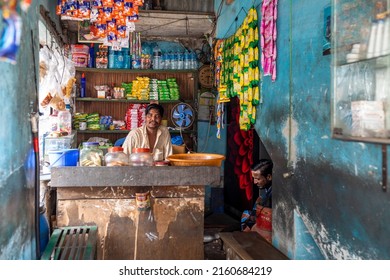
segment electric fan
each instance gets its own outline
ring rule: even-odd
[[[174,124],[176,128],[184,129],[188,128],[193,124],[195,117],[195,113],[193,109],[189,104],[185,103],[178,103],[172,108],[171,113],[171,120],[173,124]]]

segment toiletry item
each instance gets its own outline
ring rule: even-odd
[[[375,21],[373,21],[371,25],[370,35],[367,52],[367,57],[368,59],[374,57],[375,47],[377,31],[378,23]]]
[[[84,98],[85,96],[86,98],[86,82],[85,73],[82,73],[80,84],[81,85],[80,92],[80,97]]]

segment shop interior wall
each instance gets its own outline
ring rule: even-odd
[[[39,5],[42,4],[47,7],[48,1],[34,1],[27,12],[17,10],[22,19],[22,25],[21,44],[18,52],[16,65],[5,62],[0,62],[0,71],[2,78],[0,85],[0,98],[3,103],[0,112],[0,116],[3,121],[0,131],[0,252],[0,259],[36,259],[34,219],[34,180],[35,168],[30,119],[30,114],[34,109],[36,97],[36,77],[38,80],[38,54],[39,50],[38,31]],[[4,26],[0,22],[0,31]],[[34,65],[34,57],[36,62]]]
[[[289,0],[278,0],[277,80],[273,83],[269,77],[264,77],[262,87],[263,103],[259,105],[255,128],[274,163],[273,189],[273,244],[293,259],[389,259],[390,243],[387,237],[390,232],[390,226],[385,222],[390,219],[389,203],[389,194],[382,191],[381,184],[382,161],[380,145],[336,140],[331,138],[331,56],[322,54],[324,20],[323,9],[330,4],[329,0],[312,1],[308,0],[295,1]],[[235,1],[230,6],[224,4],[217,29],[217,37],[226,38],[235,32],[227,30],[238,14],[238,27],[245,15],[241,10],[247,11],[253,3],[260,15],[262,1]],[[215,10],[217,13],[221,1],[215,1]]]

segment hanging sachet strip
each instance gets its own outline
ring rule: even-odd
[[[256,107],[259,103],[260,97],[260,82],[259,59],[259,50],[258,46],[259,42],[258,18],[256,9],[253,6],[248,12],[247,16],[244,20],[242,25],[238,28],[234,35],[225,40],[222,50],[223,56],[221,67],[220,83],[221,83],[220,89],[224,89],[225,94],[227,98],[237,97],[239,101],[240,107],[239,125],[241,130],[249,130],[255,122],[256,112]]]
[[[262,67],[264,76],[271,76],[273,82],[276,80],[276,64],[277,50],[276,46],[277,32],[277,28],[276,24],[277,20],[277,0],[264,0],[261,8],[262,17],[260,29],[261,39],[261,46],[262,50],[261,59]]]

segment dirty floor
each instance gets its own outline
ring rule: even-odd
[[[215,213],[206,215],[205,219],[204,230],[204,235],[205,239],[204,246],[204,260],[225,260],[226,256],[223,250],[223,246],[221,241],[218,237],[218,233],[224,231],[232,231],[239,230],[240,226],[239,220],[236,219],[226,214],[222,213]]]

